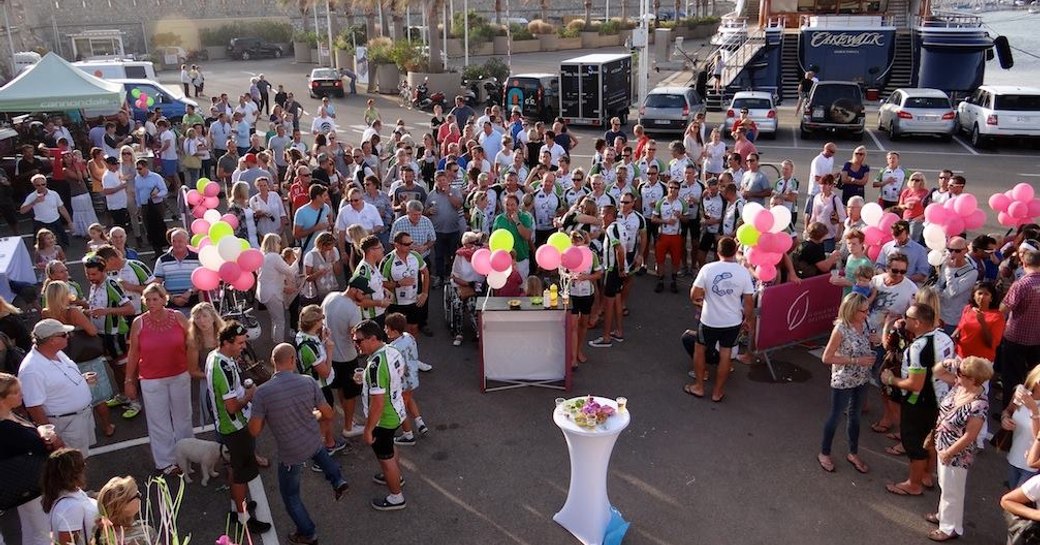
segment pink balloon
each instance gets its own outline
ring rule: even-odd
[[[776,279],[777,275],[777,268],[773,265],[761,265],[756,268],[756,273],[760,281],[765,282],[770,282]]]
[[[1033,218],[1040,216],[1040,199],[1035,198],[1028,202],[1028,217]]]
[[[781,253],[767,252],[762,254],[761,258],[764,264],[769,265],[776,265],[782,260],[783,254]]]
[[[1012,201],[1013,200],[1003,193],[995,193],[990,196],[988,203],[990,207],[997,212],[1006,212]]]
[[[944,227],[944,232],[949,237],[958,236],[966,231],[964,220],[960,217],[954,216],[949,218]]]
[[[954,205],[955,203],[955,199],[950,199],[946,201],[942,204],[944,208],[952,213],[955,213]]]
[[[490,261],[491,269],[497,272],[504,272],[510,268],[512,264],[512,259],[510,253],[504,250],[495,250],[491,255]]]
[[[1024,182],[1018,184],[1012,188],[1012,196],[1016,201],[1025,202],[1031,201],[1035,196],[1035,192],[1032,186]]]
[[[1018,201],[1010,203],[1008,210],[1008,214],[1015,219],[1023,219],[1029,217],[1029,206],[1026,202]]]
[[[212,244],[210,239],[208,236],[204,236],[200,241],[198,245],[199,251],[203,248]]]
[[[216,208],[219,204],[219,198],[215,196],[205,197],[203,201],[202,206],[206,209],[212,209]],[[205,211],[203,209],[203,214]]]
[[[535,258],[538,265],[545,270],[555,270],[560,266],[562,257],[560,251],[556,248],[548,244],[544,244],[536,250]],[[511,265],[511,261],[507,260],[506,263]],[[494,252],[492,258],[494,260]],[[491,263],[494,265],[494,261]]]
[[[239,277],[230,284],[237,290],[242,291],[247,291],[251,289],[255,282],[254,275],[250,272],[242,271]]]
[[[986,223],[986,213],[981,209],[977,207],[968,217],[964,219],[966,230],[970,231],[981,228]]]
[[[976,210],[978,205],[976,197],[972,194],[968,193],[964,193],[955,198],[954,210],[963,218],[971,215]]]
[[[197,219],[192,222],[191,226],[191,230],[193,234],[199,234],[208,233],[210,226],[209,222],[204,219]]]
[[[236,216],[232,214],[225,214],[221,217],[221,221],[225,221],[230,225],[233,230],[239,228],[238,220]]]
[[[1010,227],[1017,225],[1017,220],[1008,213],[1006,212],[998,212],[998,223],[1003,226]]]
[[[239,279],[243,272],[236,262],[224,262],[219,269],[220,278],[226,282],[231,283]]]
[[[581,265],[583,261],[583,255],[579,246],[572,246],[565,251],[564,251],[561,257],[561,264],[567,269],[573,271],[578,269]]]
[[[747,249],[744,253],[745,260],[752,265],[757,267],[765,263],[761,256],[767,253],[756,246]]]
[[[941,225],[945,223],[950,216],[950,215],[943,205],[938,203],[930,203],[925,209],[925,219],[930,223]]]
[[[876,245],[874,246],[869,246],[867,249],[867,255],[871,261],[877,261],[879,255],[881,250],[881,246]]]
[[[257,249],[251,248],[242,252],[241,252],[237,260],[237,263],[242,270],[247,273],[251,273],[257,270],[262,266],[264,257],[262,252]]]
[[[490,264],[491,251],[486,248],[481,248],[475,251],[471,259],[471,264],[475,272],[483,276],[487,275],[492,271],[491,262]]]
[[[761,233],[767,233],[774,226],[774,218],[771,212],[767,209],[762,209],[753,219],[754,227]]]
[[[766,231],[761,231],[759,239],[754,247],[757,252],[770,252],[774,251],[774,245],[773,234]],[[755,216],[756,221],[758,216]]]
[[[776,248],[779,254],[785,254],[790,251],[794,244],[794,238],[791,236],[786,234],[782,239],[774,239],[780,242]]]
[[[220,278],[217,272],[207,269],[203,267],[199,267],[194,270],[191,275],[191,281],[193,286],[200,290],[206,291],[215,289],[219,286]]]
[[[878,226],[883,232],[888,233],[890,232],[892,226],[901,219],[896,213],[888,212],[884,214],[879,222]]]
[[[192,189],[187,192],[186,200],[190,205],[195,206],[199,204],[204,199],[203,195],[199,193],[196,189]]]
[[[587,272],[591,270],[593,264],[594,258],[592,250],[587,246],[579,246],[582,256],[582,260],[577,270],[580,272]]]
[[[200,219],[202,218],[206,211],[205,207],[201,205],[195,206],[192,210],[192,214],[195,218]]]
[[[204,186],[204,192],[203,192],[206,197],[216,197],[220,191],[220,187],[218,183],[212,181]]]
[[[870,246],[880,244],[882,238],[884,233],[879,227],[867,226],[863,231],[866,245]]]

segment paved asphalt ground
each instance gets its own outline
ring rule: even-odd
[[[843,461],[847,447],[841,430],[835,440],[836,474],[823,473],[816,462],[822,425],[829,407],[828,369],[803,346],[775,353],[783,380],[773,384],[762,366],[736,365],[724,403],[695,399],[681,392],[689,365],[678,338],[691,323],[690,278],[681,279],[681,295],[652,293],[652,277],[638,278],[630,300],[625,342],[608,349],[587,348],[591,360],[576,376],[572,395],[627,396],[633,420],[614,448],[608,484],[612,502],[632,524],[626,544],[826,544],[923,543],[931,527],[921,516],[936,509],[939,494],[934,490],[918,498],[896,497],[884,491],[884,483],[906,478],[907,462],[883,453],[890,442],[866,427],[878,416],[879,398],[872,393],[870,413],[863,416],[861,454],[872,470],[865,476]],[[441,310],[441,291],[431,294],[433,338],[419,337],[422,358],[436,368],[423,376],[417,398],[432,432],[413,447],[400,449],[408,509],[393,513],[377,513],[366,504],[386,490],[370,481],[378,469],[372,452],[358,441],[337,457],[352,487],[338,504],[320,474],[305,472],[304,497],[324,543],[569,544],[576,541],[551,519],[566,497],[570,469],[565,442],[550,416],[558,390],[527,389],[481,394],[475,342],[452,348]],[[999,151],[976,152],[958,140],[947,144],[926,140],[892,142],[873,131],[865,141],[871,166],[883,165],[882,150],[899,149],[908,168],[924,170],[931,181],[941,167],[963,172],[980,200],[1023,180],[1035,183],[1040,173],[1040,153],[1017,144]],[[1004,528],[998,503],[1007,464],[999,453],[989,449],[980,456],[968,482],[965,544],[1003,544]],[[98,490],[111,475],[130,474],[142,480],[152,471],[143,415],[129,423],[118,418],[116,436],[100,444],[109,451],[91,457],[88,464],[89,489]],[[234,93],[247,89],[250,75],[260,73],[296,92],[311,113],[318,101],[306,99],[305,76],[312,67],[283,60],[205,63],[208,91]],[[209,543],[224,531],[228,500],[219,477],[204,488],[196,482],[187,486],[179,519],[181,532],[197,543]],[[792,107],[781,110],[782,129],[777,139],[760,144],[766,162],[794,159],[802,179],[823,141],[804,142],[795,135]],[[263,491],[277,531],[253,542],[273,545],[293,530],[278,495],[275,469],[262,471]],[[359,117],[365,96],[335,99],[346,141],[360,137]],[[414,132],[427,125],[428,115],[400,107],[393,96],[376,98],[385,123],[402,117]],[[515,71],[553,71],[559,60],[584,53],[580,51],[513,56]],[[578,128],[577,165],[587,164],[596,132]],[[8,511],[0,519],[8,543],[17,543],[17,514]],[[259,451],[275,460],[273,443],[267,435],[260,438]],[[850,157],[854,143],[839,141],[839,158]],[[267,334],[257,343],[258,352],[266,356],[272,345]],[[82,241],[76,241],[70,255],[82,255]],[[161,80],[174,81],[177,74],[163,73]],[[711,113],[709,122],[721,122],[720,113]]]

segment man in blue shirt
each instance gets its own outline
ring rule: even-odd
[[[149,170],[148,161],[140,158],[136,163],[135,192],[136,201],[141,207],[148,239],[156,255],[160,255],[165,244],[166,227],[164,219],[164,208],[163,204],[168,192],[165,180],[158,174]]]
[[[876,265],[879,270],[884,270],[887,266],[888,256],[897,252],[906,255],[908,259],[908,278],[919,285],[927,279],[931,271],[931,267],[927,261],[928,249],[911,239],[909,233],[909,223],[903,219],[892,225],[891,230],[894,240],[883,245],[876,261]]]

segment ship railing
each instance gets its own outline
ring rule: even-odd
[[[895,17],[891,15],[800,15],[800,28],[840,29],[847,28],[882,27],[890,27],[895,26]]]
[[[928,28],[980,28],[982,24],[981,18],[973,15],[945,12],[937,12],[930,16],[924,17],[917,16],[914,20],[914,26]]]
[[[733,12],[732,12],[723,16],[718,30],[720,32],[724,30],[731,31],[738,30],[746,30],[748,25],[747,18]]]
[[[716,62],[720,55],[726,55],[721,81],[721,86],[727,88],[753,58],[766,44],[766,28],[754,28],[749,31],[746,38],[740,47],[727,54],[724,52],[724,48],[719,48],[712,57]]]

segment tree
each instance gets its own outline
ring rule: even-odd
[[[502,21],[501,17],[503,9],[503,5],[502,0],[495,0],[494,4],[495,18],[495,22],[497,25],[501,25]]]
[[[282,9],[297,9],[302,19],[302,29],[305,33],[307,30],[308,16],[310,12],[314,7],[316,0],[278,0],[278,4],[284,8]]]
[[[586,31],[590,28],[592,20],[591,21],[592,0],[584,0],[585,20]]]
[[[620,21],[626,21],[628,17],[628,0],[620,0]]]
[[[681,0],[674,0],[673,10],[674,18],[676,22],[676,29],[678,26],[678,22],[680,18]],[[691,14],[687,14],[688,18]]]
[[[432,73],[439,73],[444,71],[444,65],[442,55],[442,32],[438,30],[445,10],[445,4],[444,0],[425,0],[425,6],[427,10],[427,17],[429,33],[429,71]],[[446,20],[443,24],[447,25]]]

